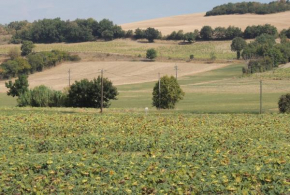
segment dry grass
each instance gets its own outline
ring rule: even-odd
[[[43,51],[59,50],[78,53],[81,52],[98,54],[119,55],[129,56],[135,58],[139,56],[143,58],[146,56],[146,51],[150,48],[154,48],[157,50],[159,58],[158,60],[171,59],[184,60],[188,60],[190,55],[193,54],[196,59],[210,59],[210,53],[213,52],[216,54],[217,59],[225,59],[230,60],[235,58],[236,54],[230,50],[231,41],[220,41],[198,42],[193,44],[187,45],[180,45],[178,41],[162,41],[158,40],[154,43],[145,43],[128,40],[121,39],[108,42],[90,42],[70,44],[63,43],[47,44],[36,44],[36,48],[34,49],[36,52]],[[14,47],[20,47],[20,45],[0,45],[0,54],[7,54],[10,49]]]
[[[148,62],[131,62],[127,61],[113,62],[103,62],[98,61],[94,62],[90,62],[68,63],[63,64],[51,69],[38,73],[29,76],[29,81],[30,87],[34,87],[43,84],[57,90],[61,90],[68,86],[68,70],[71,69],[71,84],[76,80],[80,80],[86,78],[91,79],[95,78],[100,75],[100,69],[106,69],[105,77],[107,77],[116,85],[120,85],[138,83],[142,83],[152,81],[156,81],[158,77],[158,71],[163,75],[175,75],[174,67],[176,63]],[[179,76],[191,75],[223,67],[229,64],[208,64],[186,63],[178,63],[179,71]],[[4,92],[7,90],[5,87],[4,81],[0,81],[0,92]]]
[[[123,29],[128,30],[140,28],[144,29],[145,28],[152,27],[156,28],[161,31],[165,35],[170,34],[172,31],[183,30],[187,32],[193,31],[195,29],[201,29],[203,26],[208,25],[214,27],[222,26],[223,27],[234,26],[239,27],[243,29],[250,25],[256,25],[271,24],[275,26],[280,30],[290,27],[290,23],[289,20],[290,16],[290,12],[284,12],[282,13],[263,15],[248,14],[242,15],[228,15],[218,16],[204,17],[205,13],[201,13],[184,15],[162,18],[144,21],[126,24],[121,25]]]

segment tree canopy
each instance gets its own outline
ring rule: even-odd
[[[101,77],[99,76],[98,78],[91,81],[84,79],[80,81],[76,81],[75,83],[70,86],[68,93],[68,102],[69,106],[74,107],[100,108],[101,106]],[[111,81],[104,77],[103,82],[103,92],[104,96],[103,101],[103,107],[107,109],[110,105],[110,100],[116,100],[117,98],[118,93],[117,88],[113,85]]]
[[[183,98],[185,94],[178,83],[175,77],[172,76],[170,77],[166,75],[167,76],[163,76],[160,80],[160,94],[159,91],[159,82],[156,83],[153,89],[153,99],[152,97],[153,103],[152,103],[156,108],[163,109],[174,109],[177,102],[183,99]]]
[[[214,7],[212,10],[207,12],[206,15],[207,16],[223,15],[238,14],[254,13],[255,14],[268,14],[282,12],[290,10],[290,4],[289,0],[281,0],[277,1],[274,1],[269,3],[249,2],[233,3],[229,3]]]

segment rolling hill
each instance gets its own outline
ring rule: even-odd
[[[204,17],[205,13],[200,13],[184,15],[175,16],[163,18],[149,20],[132,23],[125,24],[121,25],[124,30],[130,30],[139,28],[144,29],[149,27],[153,27],[161,31],[163,35],[167,35],[174,31],[183,30],[186,32],[193,31],[196,29],[200,30],[203,26],[208,25],[213,27],[217,27],[219,26],[223,27],[234,26],[242,28],[244,30],[247,26],[252,25],[258,25],[269,24],[273,25],[277,27],[279,31],[286,28],[290,28],[290,11],[286,12],[274,14],[262,15],[249,14],[239,15],[226,15],[218,16]]]

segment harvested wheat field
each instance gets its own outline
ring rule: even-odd
[[[196,29],[200,29],[204,26],[208,25],[212,27],[216,27],[220,26],[223,27],[234,26],[239,27],[243,30],[250,25],[258,25],[269,24],[273,25],[277,27],[279,31],[290,27],[290,11],[286,12],[274,14],[262,15],[249,14],[239,15],[226,15],[216,16],[204,17],[205,13],[200,13],[184,15],[175,16],[163,18],[149,20],[138,22],[125,24],[121,25],[124,30],[130,30],[139,28],[144,29],[149,27],[153,27],[161,31],[163,35],[167,35],[174,31],[183,30],[186,32],[194,31]]]
[[[68,79],[69,75],[68,72],[70,68],[71,72],[71,83],[77,80],[80,80],[85,78],[90,79],[96,78],[100,73],[100,69],[105,69],[104,76],[110,79],[115,85],[119,85],[139,83],[154,81],[158,80],[158,74],[160,71],[161,75],[175,75],[175,71],[174,69],[175,63],[155,62],[141,62],[143,61],[133,62],[124,61],[118,62],[99,62],[89,62],[69,63],[65,63],[54,68],[47,70],[43,72],[36,73],[29,76],[29,84],[31,88],[42,84],[50,87],[56,90],[61,90],[66,87],[67,87],[69,83]],[[208,64],[186,63],[178,63],[179,72],[179,76],[191,75],[216,69],[224,67],[229,64]],[[5,81],[0,81],[0,92],[6,92]]]

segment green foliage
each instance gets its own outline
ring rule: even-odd
[[[237,59],[240,59],[240,53],[247,45],[246,41],[242,38],[241,37],[237,37],[232,40],[231,49],[233,51],[237,51]]]
[[[245,29],[244,33],[244,37],[248,39],[250,39],[255,38],[263,34],[267,34],[276,37],[278,33],[277,28],[269,24],[264,24],[266,25],[262,25],[254,26],[256,25],[250,26],[249,26]]]
[[[249,13],[262,14],[268,14],[281,12],[288,11],[290,10],[290,5],[289,1],[281,0],[277,1],[274,1],[267,4],[268,3],[251,2],[231,3],[225,4],[218,6],[214,7],[212,10],[207,12],[205,16],[225,15],[236,14],[245,14]]]
[[[135,31],[135,33],[134,38],[137,39],[142,39],[146,38],[145,31],[139,28],[138,27]]]
[[[150,27],[146,29],[145,32],[145,38],[150,42],[154,42],[154,39],[156,39],[160,37],[161,37],[161,33],[157,30],[153,28],[150,28]]]
[[[160,80],[160,95],[159,92],[159,82],[156,83],[153,89],[153,99],[152,97],[153,102],[152,105],[160,109],[173,109],[175,108],[175,104],[181,100],[182,100],[185,94],[181,88],[180,87],[175,77],[172,76],[170,77],[166,75],[167,76],[163,76]]]
[[[102,36],[106,41],[110,41],[113,40],[114,36],[114,35],[113,31],[107,30],[106,30],[102,32]]]
[[[17,79],[16,79],[14,83],[11,81],[5,83],[6,88],[10,89],[9,90],[7,93],[8,96],[12,96],[13,97],[17,96],[18,97],[22,94],[23,94],[28,91],[29,84],[28,83],[28,77],[25,75],[21,75],[17,77],[19,78]]]
[[[33,89],[28,91],[28,90],[21,94],[17,100],[18,104],[18,106],[23,107],[31,106],[32,107],[61,107],[65,106],[66,100],[66,95],[59,91],[56,91],[49,88],[43,85],[36,87]]]
[[[247,73],[251,74],[259,72],[263,72],[274,69],[273,68],[273,62],[271,58],[267,56],[267,57],[260,59],[250,60],[248,64],[247,68],[243,69],[243,73]]]
[[[35,46],[32,41],[23,41],[22,43],[21,50],[21,54],[22,56],[26,56],[30,54],[32,51],[32,50]]]
[[[262,72],[265,71],[270,70],[275,67],[278,67],[278,65],[283,64],[289,62],[290,58],[290,45],[288,42],[280,43],[282,44],[277,44],[274,37],[270,35],[266,34],[262,34],[262,35],[256,38],[255,41],[247,45],[244,49],[242,55],[244,59],[253,59],[262,58],[264,59],[254,60],[248,65],[248,70],[244,70],[244,72],[250,73],[254,73],[258,71]]]
[[[157,51],[154,49],[148,49],[146,53],[146,58],[152,60],[156,58],[157,56]]]
[[[101,77],[99,76],[98,78],[91,81],[84,79],[80,81],[76,81],[75,83],[70,86],[68,93],[68,106],[74,107],[89,108],[100,108],[101,106]],[[115,100],[118,98],[116,98],[118,94],[117,88],[113,85],[111,81],[104,77],[103,82],[103,107],[107,109],[110,105],[110,100]]]
[[[188,41],[190,43],[192,43],[194,40],[195,42],[196,36],[193,32],[189,32],[189,33],[184,34],[184,42],[185,40]]]
[[[290,113],[290,94],[285,94],[287,95],[282,95],[279,100],[278,104],[279,108],[279,111],[282,113]]]
[[[110,41],[112,32],[113,34],[113,38],[124,38],[125,34],[121,27],[116,25],[111,21],[107,19],[102,19],[99,23],[95,20],[91,18],[87,19],[77,19],[74,21],[64,21],[59,18],[53,19],[45,19],[36,21],[32,23],[28,23],[25,27],[17,28],[18,30],[13,36],[11,40],[12,43],[19,43],[19,40],[27,40],[32,41],[35,43],[49,43],[72,42],[81,42],[92,41],[98,38],[108,39],[108,31],[110,31]]]
[[[205,26],[201,29],[200,34],[201,39],[205,40],[209,40],[212,39],[214,31],[213,31],[212,27],[208,26]]]
[[[26,59],[19,57],[13,60],[8,60],[8,61],[1,64],[0,67],[3,71],[2,74],[0,71],[0,78],[8,78],[17,76],[19,74],[24,74],[33,73],[37,71],[42,71],[43,69],[51,67],[63,62],[64,61],[79,61],[80,57],[76,55],[70,55],[68,52],[56,50],[52,50],[51,52],[46,51],[44,52],[34,53],[30,53],[26,58],[28,59]]]
[[[0,183],[4,185],[0,189],[1,194],[25,193],[62,194],[148,194],[154,193],[159,194],[288,194],[289,184],[289,124],[289,115],[266,115],[262,117],[255,115],[179,115],[173,114],[145,116],[138,114],[116,114],[100,116],[90,113],[69,113],[53,112],[53,109],[27,112],[20,109],[12,114],[0,113],[1,129],[1,172]]]
[[[1,69],[3,69],[3,72],[1,73],[1,77],[4,78],[16,77],[19,74],[27,74],[31,68],[31,67],[27,60],[23,58],[19,57],[13,60],[9,60],[5,62],[0,65]]]

